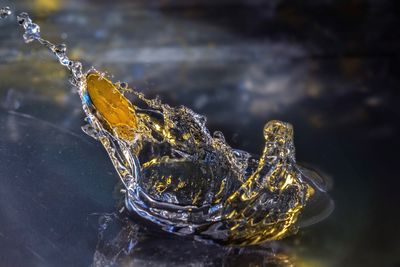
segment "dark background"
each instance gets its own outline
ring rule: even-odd
[[[262,128],[267,121],[273,119],[288,121],[294,125],[297,160],[317,169],[334,180],[331,195],[335,203],[335,210],[329,218],[302,231],[296,236],[275,244],[291,257],[295,266],[400,266],[399,193],[399,86],[398,63],[400,39],[399,32],[399,4],[394,1],[377,0],[319,1],[210,1],[84,1],[37,0],[33,1],[0,1],[0,6],[9,5],[18,12],[26,10],[41,27],[43,36],[57,43],[66,42],[71,57],[114,75],[114,81],[124,81],[151,97],[159,95],[163,101],[172,105],[183,104],[207,116],[210,130],[221,130],[231,146],[259,154],[263,146]],[[82,133],[83,117],[77,94],[71,93],[66,72],[47,51],[35,44],[23,45],[22,32],[12,17],[0,23],[0,266],[87,266],[91,264],[96,247],[98,230],[95,215],[115,211],[115,184],[119,180],[101,145]],[[186,266],[195,263],[199,266],[218,266],[221,262],[211,259],[216,252],[206,247],[190,243],[183,252],[176,248],[178,240],[171,236],[164,240],[154,236],[145,247],[170,246],[186,256],[170,259],[174,251],[162,254],[137,253],[138,262],[131,266]],[[224,264],[231,266],[270,265],[264,260],[244,257]]]

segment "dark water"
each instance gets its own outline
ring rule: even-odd
[[[139,236],[135,251],[120,261],[127,266],[252,266],[284,266],[290,261],[296,266],[398,266],[400,262],[400,232],[398,228],[398,164],[399,78],[396,74],[400,40],[396,29],[399,23],[396,13],[399,7],[388,1],[315,1],[305,4],[300,1],[197,1],[135,2],[127,1],[111,4],[104,1],[37,1],[0,2],[1,4],[29,12],[41,26],[45,38],[68,44],[71,57],[115,75],[115,80],[126,81],[149,96],[159,95],[164,101],[173,105],[183,104],[208,117],[210,130],[222,130],[231,145],[259,154],[263,145],[262,126],[270,119],[289,121],[294,125],[297,160],[320,170],[333,179],[334,185],[331,193],[336,205],[335,211],[327,220],[303,230],[294,237],[259,248],[240,250],[220,248],[157,233],[150,228]],[[99,214],[115,212],[118,208],[118,178],[101,145],[85,135],[80,129],[83,117],[78,97],[70,92],[67,74],[49,53],[35,44],[25,45],[15,21],[6,20],[0,27],[0,266],[87,266],[92,263],[97,248],[115,256],[115,247],[98,243]],[[119,232],[135,226],[123,220],[114,219],[104,239],[113,240]]]

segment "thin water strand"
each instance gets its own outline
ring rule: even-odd
[[[22,26],[25,31],[23,37],[25,43],[29,43],[34,41],[38,41],[41,44],[48,48],[57,58],[60,64],[66,67],[70,71],[72,75],[71,83],[76,86],[78,86],[81,84],[83,75],[81,62],[70,60],[66,53],[68,47],[64,44],[60,44],[56,45],[45,39],[41,37],[40,30],[40,26],[32,21],[28,14],[25,12],[21,12],[17,17],[18,23]]]

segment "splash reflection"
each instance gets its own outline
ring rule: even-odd
[[[96,250],[93,257],[93,267],[108,266],[142,266],[146,267],[159,266],[274,266],[285,267],[294,266],[294,256],[289,256],[290,252],[288,248],[279,247],[278,243],[271,243],[267,245],[243,248],[228,248],[212,244],[208,244],[174,236],[156,234],[146,229],[141,228],[130,220],[122,213],[115,213],[111,214],[104,214],[99,216],[99,238]]]

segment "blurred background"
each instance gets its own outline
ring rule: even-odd
[[[173,105],[182,104],[207,117],[210,131],[221,130],[231,146],[258,154],[263,148],[262,128],[268,120],[277,119],[294,124],[297,160],[318,170],[333,180],[331,195],[335,203],[335,210],[328,219],[300,231],[296,236],[271,244],[268,249],[234,251],[168,236],[144,235],[132,254],[119,265],[127,266],[400,266],[399,193],[398,149],[399,145],[399,85],[398,64],[400,39],[399,32],[399,6],[396,1],[376,0],[319,1],[243,0],[162,0],[156,1],[34,0],[0,1],[0,6],[8,5],[17,12],[26,11],[40,25],[42,36],[56,43],[66,42],[70,57],[83,62],[86,69],[91,66],[114,75],[114,81],[123,81],[150,97],[160,96],[163,102]],[[13,16],[0,22],[0,266],[107,266],[107,255],[98,260],[99,240],[98,218],[116,210],[115,186],[119,180],[102,146],[82,132],[83,116],[78,96],[72,92],[68,80],[68,74],[49,52],[35,43],[24,45],[21,30]],[[127,245],[109,241],[115,251],[108,256],[113,257]]]

